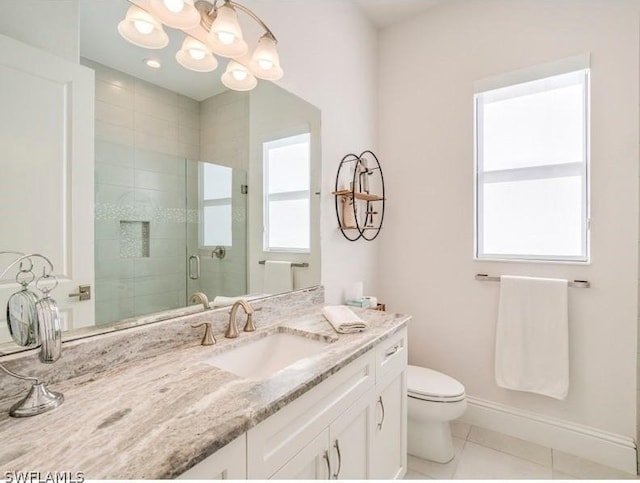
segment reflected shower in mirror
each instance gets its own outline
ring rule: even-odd
[[[263,259],[310,264],[306,269],[293,269],[290,290],[317,285],[320,279],[319,213],[320,155],[320,115],[318,109],[271,83],[261,84],[249,94],[225,90],[199,102],[90,60],[82,59],[96,74],[96,323],[101,325],[187,306],[190,294],[202,291],[212,303],[219,297],[268,295],[282,290],[265,290]],[[270,246],[266,227],[275,214],[281,226],[298,227],[296,236],[304,238],[304,246]],[[281,171],[280,184],[270,188],[268,176],[270,147],[290,158],[276,159],[271,172]],[[294,183],[286,180],[288,172],[300,179]]]
[[[319,284],[319,197],[310,193],[320,182],[319,110],[273,84],[262,84],[250,93],[224,91],[199,102],[84,58],[83,63],[96,71],[96,323],[101,325],[187,306],[190,294],[201,291],[215,304],[216,297],[253,296],[281,291],[264,285],[265,266],[258,263],[263,259],[310,264],[306,269],[292,269],[292,283],[288,290]],[[267,227],[271,217],[273,226],[297,227],[305,246],[270,246]],[[268,178],[270,164],[272,176],[280,172],[280,181]],[[292,184],[286,173],[301,179]]]
[[[246,193],[246,171],[125,146],[106,141],[96,143],[96,200],[95,225],[96,247],[96,324],[101,325],[139,316],[183,307],[188,304],[187,296],[195,292],[204,292],[211,301],[218,295],[234,296],[246,293]],[[225,256],[217,258],[214,253],[220,246]]]

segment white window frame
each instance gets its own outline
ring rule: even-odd
[[[199,203],[199,248],[203,250],[211,250],[219,246],[230,247],[233,245],[205,245],[204,238],[205,227],[204,212],[204,207],[215,206],[227,206],[231,207],[232,213],[231,236],[233,241],[233,214],[232,197],[209,200],[204,200],[204,166],[205,162],[199,160],[198,165],[198,187],[199,195],[198,199]]]
[[[269,246],[269,205],[270,201],[285,201],[305,199],[309,199],[309,210],[311,210],[311,199],[310,194],[311,180],[309,178],[309,189],[273,194],[269,194],[269,149],[295,144],[301,141],[303,138],[307,140],[309,149],[309,176],[311,177],[311,134],[307,129],[306,131],[263,142],[263,252],[309,254],[312,247],[306,248],[276,247]],[[309,224],[307,227],[309,234],[309,246],[311,243],[311,231],[310,220],[311,216],[309,216]]]
[[[476,86],[474,98],[474,164],[475,184],[474,203],[474,259],[480,260],[566,262],[589,263],[590,257],[590,212],[589,165],[590,127],[589,123],[590,95],[590,71],[588,67],[589,56],[586,56],[587,67],[584,66],[585,56],[579,56],[569,59],[510,74],[503,77],[480,82]],[[581,81],[584,91],[583,120],[584,138],[583,161],[571,163],[562,163],[560,159],[557,164],[541,166],[508,169],[488,172],[484,172],[483,148],[482,143],[483,95],[493,89],[510,86],[516,87],[517,92],[518,84],[564,74],[573,74]],[[483,245],[484,235],[483,204],[485,183],[517,181],[564,177],[567,176],[581,176],[582,183],[581,255],[560,255],[504,254],[485,253]],[[525,92],[515,94],[509,97],[524,96]],[[563,71],[563,63],[568,69]],[[582,68],[575,69],[580,63]]]

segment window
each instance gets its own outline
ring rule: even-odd
[[[588,100],[589,70],[583,69],[477,93],[475,97],[476,170],[476,258],[547,260],[588,261]]]
[[[200,177],[200,247],[211,248],[217,246],[232,246],[232,168],[203,162],[199,162]]]
[[[299,135],[263,143],[264,169],[264,251],[310,252],[310,133]]]

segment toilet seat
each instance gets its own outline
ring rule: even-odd
[[[426,401],[448,403],[457,402],[465,399],[465,388],[460,382],[451,377],[431,369],[409,365],[407,372],[407,392],[409,397]]]

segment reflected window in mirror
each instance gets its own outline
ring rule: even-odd
[[[232,246],[232,168],[203,162],[199,162],[200,177],[200,214],[201,218],[200,229],[200,248],[212,248],[218,246]]]
[[[271,251],[308,253],[310,249],[310,133],[297,135],[270,141],[263,144],[264,172],[264,251]]]

